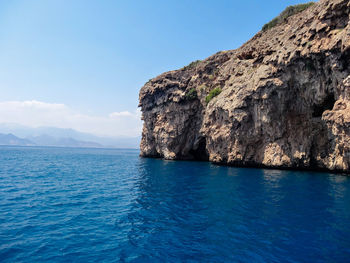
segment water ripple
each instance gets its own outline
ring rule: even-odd
[[[165,161],[150,159],[139,159],[137,150],[83,149],[0,147],[0,262],[348,262],[350,257],[350,177],[321,173],[282,171],[220,167],[206,163]]]

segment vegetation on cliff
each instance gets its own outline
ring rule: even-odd
[[[189,100],[193,100],[197,98],[197,92],[195,88],[191,88],[186,94],[186,99]]]
[[[209,93],[206,97],[205,99],[206,103],[209,103],[211,100],[222,92],[222,89],[219,87],[217,87],[215,88],[209,92]]]
[[[190,63],[190,64],[184,67],[183,66],[183,70],[186,70],[194,68],[201,62],[201,60],[197,60]]]
[[[278,16],[262,27],[262,31],[266,31],[272,28],[281,23],[286,22],[287,18],[293,15],[303,11],[314,4],[316,3],[312,2],[308,2],[310,3],[301,4],[290,6],[289,6]]]

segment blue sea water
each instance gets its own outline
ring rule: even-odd
[[[326,173],[249,169],[217,166],[203,162],[179,162],[138,158],[138,150],[46,148],[6,147],[0,148],[0,262],[350,262],[350,177]]]

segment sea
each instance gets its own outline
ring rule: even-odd
[[[139,158],[139,150],[121,149],[98,149],[0,146],[0,262],[254,262],[350,262],[350,177],[338,174],[304,171],[287,171],[217,166],[206,162],[170,161],[155,159]]]

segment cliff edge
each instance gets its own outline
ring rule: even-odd
[[[238,49],[220,52],[202,61],[197,61],[181,69],[164,73],[146,83],[141,89],[139,98],[144,122],[141,145],[141,156],[171,159],[196,159],[231,165],[322,169],[350,172],[350,0],[321,0],[303,11],[289,17],[273,28],[260,32]]]

